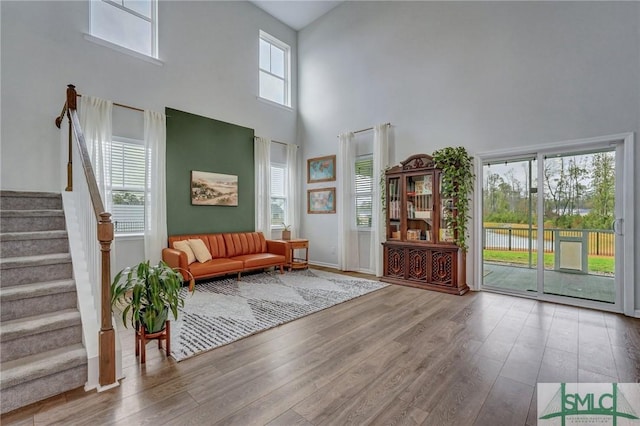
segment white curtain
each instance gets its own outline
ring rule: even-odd
[[[371,235],[370,258],[370,269],[379,277],[383,275],[383,250],[381,244],[386,240],[385,225],[385,217],[383,213],[383,208],[380,190],[380,180],[388,163],[388,124],[374,125],[373,156],[373,169],[372,214]]]
[[[339,178],[337,183],[338,187],[338,201],[336,204],[338,215],[338,265],[340,270],[360,270],[359,264],[358,233],[356,228],[355,213],[355,146],[353,133],[344,133],[339,135],[339,151],[337,169]]]
[[[261,137],[256,137],[254,142],[255,186],[256,207],[255,218],[255,231],[262,232],[266,239],[271,239],[271,201],[270,197],[271,143],[269,139]]]
[[[105,210],[108,212],[112,212],[111,179],[111,163],[110,159],[112,138],[112,102],[98,98],[89,96],[82,96],[81,101],[80,123],[84,134],[88,152],[90,157],[99,190],[101,195]]]
[[[161,252],[167,245],[166,195],[166,116],[161,113],[144,110],[144,136],[146,156],[145,179],[145,227],[144,236],[145,258],[153,264],[157,264],[161,259]]]
[[[286,214],[287,220],[287,225],[290,225],[291,235],[292,238],[297,238],[299,235],[299,226],[300,208],[298,200],[298,174],[297,169],[298,165],[297,158],[298,146],[293,144],[288,144],[286,150],[286,165],[287,169],[286,192],[288,198],[287,203],[287,210]]]

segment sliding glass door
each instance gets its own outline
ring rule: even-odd
[[[481,282],[484,289],[612,310],[622,310],[621,297],[623,286],[620,272],[624,254],[621,248],[623,240],[623,215],[621,189],[623,175],[621,166],[624,155],[624,145],[621,141],[586,145],[575,144],[567,148],[552,147],[534,152],[527,156],[503,156],[496,158],[484,158],[482,166],[482,229]]]
[[[582,154],[559,154],[545,158],[542,169],[544,185],[544,240],[548,247],[545,251],[543,293],[615,304],[616,296],[615,273],[616,247],[614,227],[615,223],[616,165],[614,148],[604,151]]]
[[[483,286],[519,293],[537,292],[537,220],[536,213],[537,195],[536,180],[537,162],[534,157],[522,159],[515,159],[498,162],[489,162],[483,165]]]

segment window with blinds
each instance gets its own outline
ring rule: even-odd
[[[355,187],[356,193],[355,197],[356,209],[356,226],[360,228],[370,228],[372,219],[373,174],[373,160],[371,155],[363,156],[357,158],[355,164]]]
[[[144,231],[144,196],[145,174],[145,149],[142,141],[135,140],[113,139],[111,147],[111,163],[112,197],[112,220],[116,233],[139,233]]]
[[[286,222],[286,208],[287,204],[286,189],[286,166],[278,164],[272,164],[270,173],[271,181],[270,196],[271,194],[271,227],[283,227]]]

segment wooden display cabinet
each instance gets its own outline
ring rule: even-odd
[[[441,170],[436,168],[431,157],[424,153],[412,156],[386,172],[386,240],[383,244],[384,250],[384,274],[381,280],[385,282],[440,291],[460,295],[466,293],[469,289],[466,283],[466,263],[465,252],[454,243],[455,237],[454,231],[446,225],[448,215],[456,217],[455,200],[442,198],[440,192]]]

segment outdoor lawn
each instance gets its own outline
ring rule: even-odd
[[[484,261],[510,264],[517,265],[529,265],[529,253],[525,251],[489,250],[484,250]],[[588,267],[589,273],[600,274],[614,274],[614,258],[607,256],[600,256],[588,255]],[[554,265],[554,253],[544,253],[544,264],[546,269],[553,269]],[[532,253],[532,263],[535,268],[537,261],[537,253]]]

